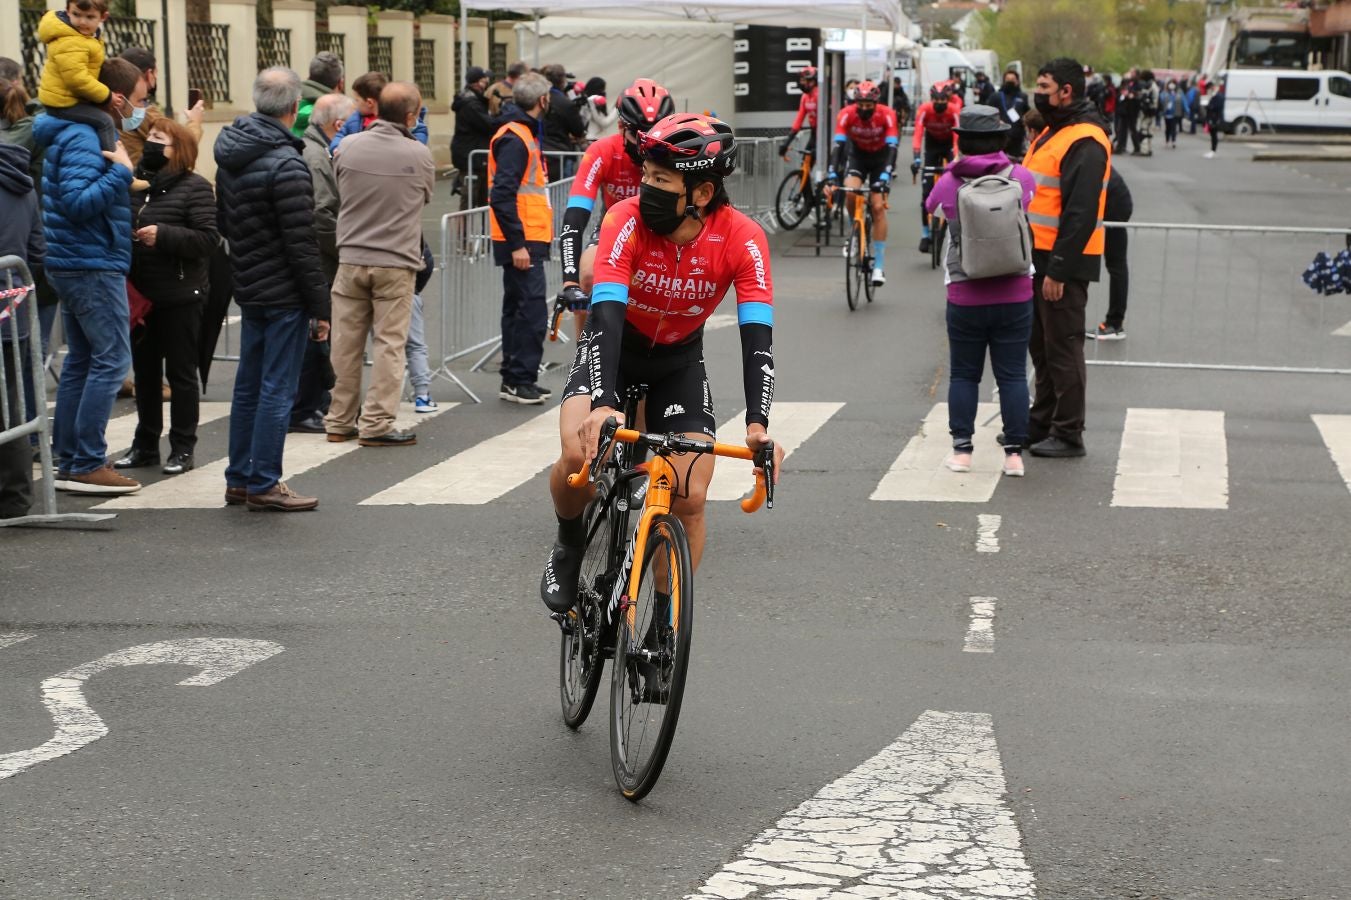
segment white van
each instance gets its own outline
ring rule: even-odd
[[[1223,72],[1226,86],[1225,121],[1228,132],[1241,135],[1252,134],[1261,129],[1351,129],[1351,75],[1341,71],[1314,71],[1295,69],[1231,69]]]

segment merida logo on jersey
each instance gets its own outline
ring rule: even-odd
[[[609,263],[612,265],[617,265],[627,243],[632,236],[637,224],[637,218],[631,216],[621,229],[615,240],[609,256]]]
[[[751,256],[753,261],[755,272],[756,281],[759,288],[767,290],[766,273],[764,261],[760,249],[753,239],[747,241],[745,245]]]
[[[592,188],[595,184],[603,165],[603,159],[597,158],[587,174],[584,184],[587,189]]]

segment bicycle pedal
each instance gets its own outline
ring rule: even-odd
[[[567,635],[572,635],[575,631],[575,622],[576,614],[574,610],[570,610],[565,613],[551,612],[549,617],[557,622],[562,632]]]

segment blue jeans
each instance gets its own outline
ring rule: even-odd
[[[281,480],[284,445],[308,335],[308,316],[305,310],[297,308],[279,309],[247,305],[242,307],[240,356],[232,401],[229,440],[229,464],[225,473],[226,485],[232,488],[243,488],[250,494],[265,494]]]
[[[979,391],[987,349],[999,393],[1006,452],[1017,452],[1027,437],[1029,417],[1029,394],[1026,378],[1026,361],[1033,320],[1033,305],[1030,301],[976,306],[947,305],[946,319],[950,349],[949,424],[954,448],[969,450],[975,430]]]
[[[414,294],[410,324],[406,346],[406,365],[409,380],[416,396],[425,396],[429,394],[432,378],[429,363],[428,348],[425,339],[425,322],[423,312],[423,301],[420,294]]]
[[[60,469],[71,474],[85,474],[105,466],[107,451],[105,437],[108,420],[118,391],[131,366],[130,327],[125,274],[111,271],[49,271],[46,276],[58,295],[68,351],[61,373],[54,417],[54,448]]]

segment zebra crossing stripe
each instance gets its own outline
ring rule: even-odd
[[[799,447],[845,405],[835,402],[780,402],[773,405],[769,433],[784,450],[785,458]],[[750,465],[740,461],[719,459],[707,494],[708,500],[738,500],[748,494],[753,486],[753,477]],[[725,443],[745,444],[745,411],[743,410],[718,429],[718,440]]]
[[[1339,472],[1347,487],[1351,491],[1351,415],[1313,415],[1313,421],[1317,426]]]
[[[224,475],[229,458],[220,458],[186,473],[143,486],[139,492],[112,499],[95,507],[99,509],[216,508],[224,505],[223,495],[225,484]],[[283,464],[284,478],[290,479],[360,448],[356,440],[339,443],[329,443],[324,435],[304,434],[289,434],[286,440]],[[396,419],[396,429],[408,429],[455,407],[459,403],[441,403],[437,410],[422,414],[415,413],[411,404],[403,404]]]
[[[977,410],[972,469],[967,473],[954,473],[943,465],[952,449],[948,428],[948,404],[939,402],[929,411],[917,435],[913,436],[870,496],[873,501],[920,501],[984,503],[991,499],[1001,477],[1003,454],[995,439],[999,429],[998,404],[980,403]]]
[[[30,633],[20,632],[10,632],[8,633],[0,633],[0,649],[31,639],[34,635]]]
[[[1128,408],[1125,421],[1111,505],[1115,507],[1215,509],[1228,509],[1228,474],[1224,411],[1144,408]]]
[[[559,453],[559,407],[555,405],[508,432],[492,437],[361,502],[362,505],[482,505],[493,501],[530,480],[556,460]]]
[[[881,898],[1035,898],[1035,879],[1022,850],[1020,834],[1005,797],[1006,784],[989,714],[928,710],[885,750],[830,784],[760,835],[734,860],[712,876],[690,898]]]

